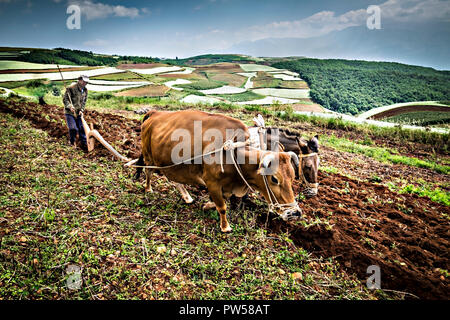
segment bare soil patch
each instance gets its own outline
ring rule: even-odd
[[[323,112],[325,111],[323,107],[321,105],[317,104],[309,104],[295,103],[297,104],[292,104],[292,106],[295,111],[308,112]]]
[[[146,86],[119,92],[114,95],[117,96],[135,96],[140,97],[144,96],[151,97],[163,96],[171,89],[164,85],[148,85],[150,86]]]
[[[197,71],[205,71],[215,73],[221,73],[225,72],[230,73],[245,72],[240,68],[239,64],[225,62],[223,63],[219,63],[210,65],[202,66],[197,66],[195,67]]]

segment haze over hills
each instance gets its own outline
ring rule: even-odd
[[[391,61],[431,67],[442,70],[450,70],[449,50],[447,32],[450,28],[450,23],[439,23],[423,25],[418,23],[414,28],[414,32],[410,32],[412,27],[396,23],[395,28],[387,25],[378,30],[370,30],[364,26],[351,27],[341,31],[335,31],[319,37],[303,38],[269,38],[256,41],[242,42],[229,48],[229,52],[238,52],[254,56],[305,56],[318,58],[355,59],[377,61]]]

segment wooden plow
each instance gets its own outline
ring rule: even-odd
[[[132,160],[122,155],[111,146],[100,134],[97,130],[93,129],[93,125],[89,126],[82,115],[81,114],[81,118],[84,130],[86,135],[88,152],[90,152],[94,149],[95,145],[95,140],[99,141],[101,144],[117,158],[122,161],[127,162],[131,161]]]

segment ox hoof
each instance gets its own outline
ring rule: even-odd
[[[145,190],[145,192],[152,193],[153,193],[153,191],[151,187],[146,187]]]
[[[206,211],[211,210],[216,208],[215,203],[213,202],[208,202],[203,206],[203,210]]]
[[[188,196],[184,197],[183,195],[183,199],[187,205],[188,204],[189,204],[193,202],[193,200],[191,196]]]
[[[282,219],[287,222],[290,221],[294,221],[300,219],[302,216],[302,212],[300,208],[299,210],[290,212],[283,213],[281,216]]]
[[[221,226],[221,231],[224,233],[230,233],[232,230],[233,229],[229,226],[225,227],[227,228],[222,228]]]

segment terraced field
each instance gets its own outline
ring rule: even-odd
[[[309,99],[307,94],[308,86],[295,73],[270,67],[264,65],[221,62],[213,64],[186,67],[160,63],[138,64],[122,64],[115,68],[64,66],[62,72],[65,80],[72,80],[83,74],[90,76],[93,80],[88,86],[89,90],[95,92],[115,92],[116,96],[141,97],[167,97],[167,90],[162,90],[164,86],[181,93],[174,93],[170,95],[182,103],[191,103],[195,102],[211,104],[218,103],[225,103],[254,104],[269,105],[274,103],[289,104],[299,102],[298,98]],[[27,90],[27,81],[40,79],[55,82],[53,86],[61,86],[57,82],[62,79],[55,65],[34,64],[12,61],[2,61],[0,65],[0,85],[12,89],[17,88],[18,93],[29,96],[33,96],[37,90]],[[42,96],[42,89],[38,94]],[[135,89],[143,86],[146,88]]]

